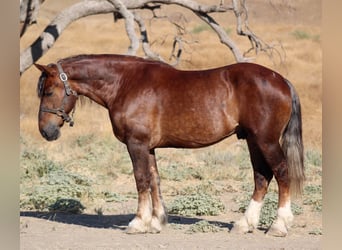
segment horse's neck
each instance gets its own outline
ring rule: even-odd
[[[75,85],[74,87],[77,93],[81,95],[85,96],[99,104],[105,107],[108,107],[108,104],[115,96],[119,87],[120,82],[118,79],[119,77],[113,74],[113,75],[107,74],[109,75],[102,75],[94,70],[95,73],[90,76],[84,73],[83,74],[78,72],[73,74],[71,71],[70,79],[78,79],[74,81]],[[84,70],[85,73],[89,70]]]

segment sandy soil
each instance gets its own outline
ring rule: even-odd
[[[132,235],[124,233],[128,224],[133,218],[137,203],[136,199],[132,198],[122,202],[110,203],[102,206],[107,208],[101,215],[94,213],[94,209],[86,209],[83,214],[52,213],[46,212],[21,212],[20,221],[20,239],[21,249],[52,249],[102,249],[229,249],[322,249],[322,235],[313,234],[315,228],[322,228],[322,222],[321,213],[313,212],[311,208],[305,206],[303,213],[295,216],[293,224],[287,237],[275,237],[266,235],[266,228],[259,228],[252,233],[240,234],[230,231],[242,214],[234,212],[238,205],[232,201],[237,193],[223,192],[219,197],[226,207],[225,212],[217,216],[186,217],[177,215],[169,215],[167,224],[159,234],[140,234]],[[200,220],[205,220],[212,224],[217,225],[220,230],[216,232],[210,232],[206,233],[198,232],[189,233],[191,227]],[[120,181],[115,185],[119,188]],[[166,195],[166,204],[168,199]]]
[[[134,216],[133,214],[100,216],[96,215],[82,214],[78,215],[66,214],[59,214],[28,212],[22,212],[20,219],[20,229],[21,249],[322,249],[322,236],[312,235],[308,234],[308,226],[312,227],[315,223],[319,223],[320,218],[310,218],[310,225],[305,224],[308,218],[296,216],[296,221],[288,236],[284,238],[271,237],[266,235],[264,230],[258,230],[252,233],[242,234],[228,233],[234,224],[228,220],[237,219],[236,213],[220,215],[222,216],[194,218],[175,216],[169,216],[169,223],[160,234],[147,234],[129,235],[125,233],[125,228],[129,221]],[[218,232],[202,233],[187,233],[187,229],[193,224],[202,219],[219,224],[222,230]]]

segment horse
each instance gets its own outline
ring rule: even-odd
[[[260,65],[252,63],[238,63],[222,67],[204,70],[179,70],[166,63],[132,56],[106,54],[90,55],[71,56],[47,65],[34,64],[41,72],[37,88],[40,103],[38,115],[39,131],[46,140],[51,141],[58,139],[60,135],[60,128],[66,123],[74,124],[71,114],[79,95],[87,97],[108,110],[113,132],[116,138],[126,145],[132,163],[138,196],[138,205],[135,217],[128,223],[126,233],[159,233],[167,222],[167,213],[160,189],[160,180],[155,155],[155,148],[199,148],[214,144],[234,134],[240,139],[246,139],[254,174],[254,190],[249,204],[241,219],[235,222],[231,231],[242,233],[252,232],[257,228],[264,197],[270,182],[274,176],[278,185],[278,201],[277,216],[266,233],[276,236],[286,236],[293,220],[291,209],[291,195],[296,195],[301,193],[305,177],[304,172],[301,107],[299,98],[293,85],[277,72]]]

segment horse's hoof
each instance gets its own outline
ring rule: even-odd
[[[124,232],[127,234],[142,234],[147,232],[137,230],[137,229],[131,227],[127,227],[126,231]]]
[[[240,221],[235,222],[234,226],[233,227],[230,231],[230,233],[243,234],[245,234],[249,232],[252,232],[252,230],[250,230],[249,226],[245,218],[244,217],[239,220]]]
[[[162,229],[162,226],[158,218],[157,217],[153,217],[151,223],[150,229],[149,232],[152,233],[160,233]]]
[[[282,223],[276,222],[274,223],[273,223],[269,229],[266,234],[270,236],[279,237],[283,237],[287,236],[288,232],[286,228]]]
[[[126,233],[129,234],[140,234],[148,232],[148,228],[142,220],[138,218],[134,218],[129,224],[126,230]]]

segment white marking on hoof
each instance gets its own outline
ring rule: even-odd
[[[291,210],[291,203],[289,200],[285,205],[284,207],[280,207],[278,210],[277,214],[279,219],[283,220],[286,228],[289,229],[291,227],[293,220],[294,217]]]
[[[250,203],[245,213],[245,217],[246,217],[248,225],[253,229],[257,228],[259,222],[260,214],[263,203],[261,202],[253,201],[255,200],[251,199]]]
[[[160,233],[162,229],[162,225],[159,219],[158,218],[153,216],[152,219],[150,228],[149,232],[154,233]]]
[[[233,233],[237,233],[242,234],[247,233],[251,230],[249,230],[249,226],[245,217],[243,217],[235,223],[233,228],[232,228],[230,232]]]
[[[149,228],[149,225],[147,224],[141,219],[137,217],[135,217],[129,224],[126,231],[127,234],[133,234],[144,233],[148,232]]]
[[[250,203],[244,215],[240,220],[236,222],[232,230],[233,231],[241,233],[253,232],[252,231],[257,228],[260,216],[260,212],[263,204],[262,202],[258,202],[251,199]]]
[[[278,218],[277,220],[273,222],[271,226],[267,232],[267,235],[278,237],[285,237],[287,234],[288,233],[286,228],[284,222]]]
[[[284,207],[280,207],[278,210],[277,214],[277,218],[273,223],[267,233],[269,235],[280,237],[285,237],[288,233],[288,229],[291,227],[293,219],[293,215],[291,209],[291,203],[289,200],[285,205]]]

